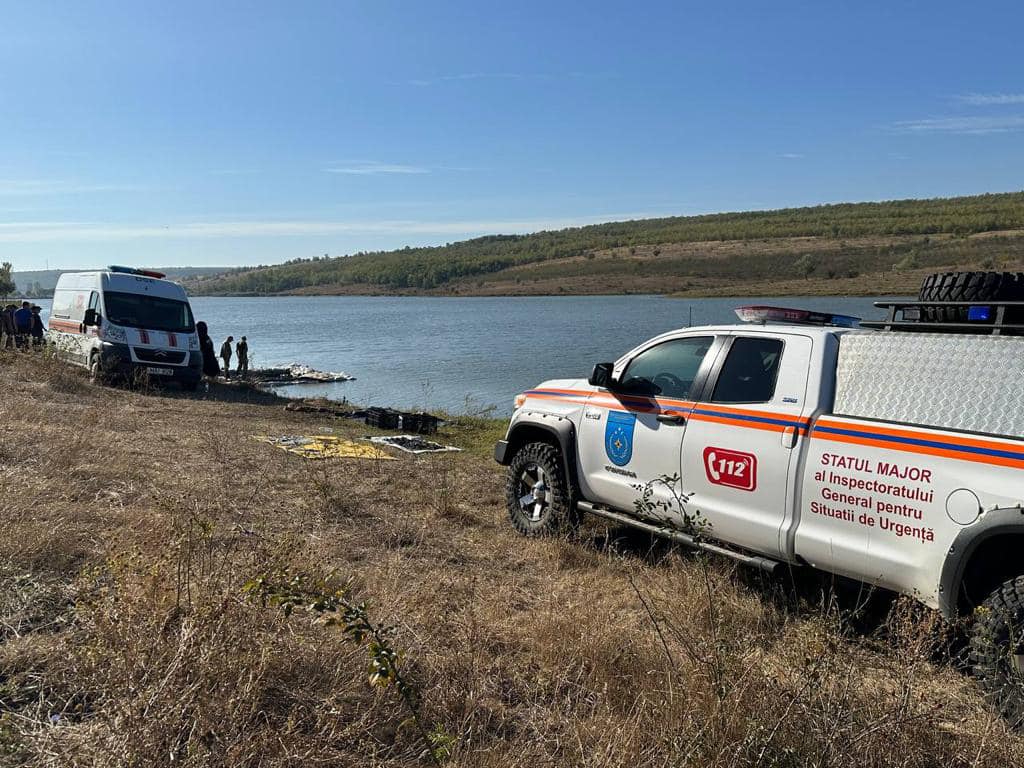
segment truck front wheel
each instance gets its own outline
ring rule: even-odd
[[[542,442],[524,444],[515,454],[509,466],[506,487],[506,503],[509,516],[514,527],[525,536],[536,536],[561,532],[573,522],[571,493],[567,483],[559,451],[550,444]]]
[[[1012,727],[1019,728],[1024,724],[1024,575],[1006,582],[991,594],[977,610],[970,645],[971,671],[979,680],[990,700]]]

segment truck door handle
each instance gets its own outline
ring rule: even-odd
[[[661,423],[679,425],[683,425],[686,423],[686,419],[684,415],[673,413],[663,413],[656,416],[656,420]]]
[[[795,447],[797,441],[798,433],[794,427],[786,427],[783,431],[781,437],[781,443],[784,448],[791,449]]]

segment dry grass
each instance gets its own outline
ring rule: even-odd
[[[367,649],[301,609],[290,615],[246,596],[242,585],[262,573],[306,574],[312,582],[348,582],[353,600],[366,600],[372,620],[391,626],[402,672],[418,692],[420,713],[443,760],[454,766],[917,766],[1024,765],[1024,743],[988,712],[974,686],[956,670],[932,661],[941,632],[932,617],[901,602],[883,619],[853,629],[846,613],[811,588],[794,597],[780,585],[735,572],[730,566],[589,524],[572,540],[524,540],[503,521],[500,471],[475,452],[376,463],[357,461],[307,462],[248,439],[251,433],[310,433],[326,423],[316,415],[287,412],[271,399],[240,403],[93,388],[76,373],[23,354],[0,357],[0,518],[5,522],[0,541],[0,764],[39,766],[388,765],[430,764],[422,739],[395,689],[367,685]],[[485,427],[469,423],[467,441],[477,443]],[[360,434],[356,427],[331,421],[335,433]]]

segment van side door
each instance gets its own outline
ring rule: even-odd
[[[731,335],[690,415],[683,446],[681,472],[684,493],[692,494],[690,512],[699,510],[708,527],[705,535],[771,556],[784,557],[783,525],[792,517],[800,442],[807,440],[807,427],[815,406],[806,402],[813,338],[795,333],[753,332]]]

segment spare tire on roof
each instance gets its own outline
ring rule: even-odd
[[[998,272],[949,272],[932,274],[924,278],[919,294],[919,302],[963,302],[980,303],[998,301],[1024,301],[1024,273]],[[967,322],[967,307],[922,307],[921,320],[929,322]]]

